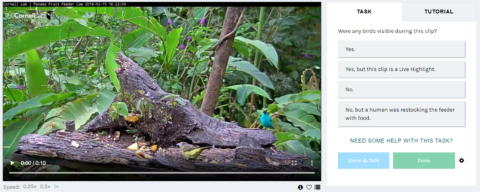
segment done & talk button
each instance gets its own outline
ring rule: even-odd
[[[338,169],[389,169],[389,152],[338,152]]]

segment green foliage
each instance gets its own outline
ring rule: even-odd
[[[202,17],[203,19],[208,11],[208,7],[196,7],[193,12],[194,21],[197,22],[199,22],[201,19]]]
[[[244,105],[246,99],[252,92],[256,94],[267,98],[270,100],[272,100],[271,99],[267,92],[266,92],[260,88],[254,85],[246,84],[242,84],[244,85],[236,85],[227,87],[227,89],[230,89],[237,90],[237,101],[242,105]]]
[[[90,99],[82,98],[76,100],[70,104],[67,105],[60,114],[61,117],[65,120],[70,120],[75,121],[75,129],[78,129],[88,121],[93,114],[97,112],[97,110],[96,103],[92,103],[88,100]]]
[[[117,110],[118,110],[118,114],[124,116],[124,117],[128,116],[128,110],[127,105],[123,102],[118,102],[116,106]]]
[[[299,111],[299,108],[302,112],[303,111],[308,114],[314,115],[321,116],[320,112],[317,110],[316,106],[312,103],[292,103],[287,106],[286,106],[284,110],[286,113],[289,112]]]
[[[321,128],[321,124],[320,120],[321,114],[316,105],[321,102],[321,92],[318,90],[308,90],[297,94],[286,95],[275,99],[276,103],[274,104],[270,104],[267,109],[271,113],[276,112],[282,116],[282,118],[278,119],[277,123],[283,130],[276,133],[278,140],[275,144],[278,148],[289,153],[307,155],[310,160],[320,160]]]
[[[250,56],[250,50],[249,46],[245,42],[238,40],[235,39],[233,44],[232,47],[244,58],[249,58]]]
[[[253,90],[250,87],[244,86],[237,88],[237,101],[242,105],[244,105],[247,98]]]
[[[26,100],[26,96],[24,92],[15,88],[5,88],[3,92],[10,101],[15,102],[21,102]]]
[[[17,149],[18,142],[21,137],[22,136],[33,132],[37,127],[41,120],[42,120],[41,115],[37,115],[33,116],[27,120],[23,121],[17,121],[10,124],[3,130],[3,152],[4,150],[3,158],[6,159],[10,159],[11,154]]]
[[[98,113],[102,113],[106,111],[109,108],[113,101],[116,95],[113,93],[108,89],[104,89],[99,93],[97,103],[97,107]]]
[[[284,143],[283,148],[284,146],[284,151],[289,153],[306,155],[312,160],[320,160],[320,155],[314,151],[313,151],[309,145],[305,146],[298,138],[295,140],[289,140]]]
[[[63,7],[59,7],[55,9],[55,14],[71,18],[75,20],[79,23],[87,27],[88,27],[87,23],[85,18],[81,17],[83,16],[81,15],[75,11],[69,8]]]
[[[140,65],[144,64],[146,61],[153,57],[157,57],[158,55],[153,49],[145,48],[144,47],[138,48],[133,48],[133,47],[128,49],[128,53],[131,58],[132,58]]]
[[[51,95],[42,99],[40,102],[43,105],[49,104],[50,103],[64,100],[72,96],[76,95],[76,93],[74,92],[68,92],[66,93],[62,93]]]
[[[152,118],[153,114],[152,115],[153,105],[151,102],[148,98],[142,97],[144,98],[139,99],[136,104],[135,107],[136,110],[140,111],[142,117],[145,117]]]
[[[89,28],[82,25],[72,20],[71,20],[60,26],[50,26],[36,29],[30,32],[15,36],[6,40],[3,45],[4,51],[3,50],[4,59],[36,48],[47,44],[66,39],[90,35],[102,36],[106,34],[97,34],[90,32]]]
[[[26,52],[25,56],[26,60],[26,65],[25,67],[27,83],[28,92],[30,97],[35,97],[38,95],[47,93],[48,89],[47,86],[47,77],[46,77],[44,72],[44,68],[36,51],[35,50],[31,50]]]
[[[265,43],[259,40],[253,40],[247,39],[243,37],[237,36],[239,37],[235,37],[235,41],[240,41],[244,43],[252,46],[261,51],[271,64],[277,68],[278,68],[278,57],[277,53],[275,49],[272,45],[268,44]]]
[[[123,49],[134,48],[139,48],[143,46],[149,39],[153,37],[154,34],[143,28],[139,28],[127,34],[123,37],[122,38],[122,47]]]
[[[293,110],[286,110],[285,113],[286,118],[287,116],[288,121],[292,122],[295,126],[303,128],[304,130],[315,129],[320,129],[321,125],[315,118],[314,116],[310,115],[305,111],[302,109],[297,109]]]
[[[121,49],[117,47],[112,43],[111,42],[110,46],[107,51],[105,67],[109,75],[110,79],[115,86],[116,90],[119,91],[120,89],[120,84],[116,74],[114,70],[118,68],[118,64],[114,60],[118,57],[117,53],[122,50]]]
[[[36,97],[27,101],[21,103],[17,106],[12,108],[5,113],[3,115],[3,121],[9,120],[11,119],[18,114],[23,113],[34,108],[42,107],[41,100],[51,95],[54,95],[51,93],[48,94],[43,94]]]
[[[172,59],[176,53],[177,48],[180,38],[179,40],[183,28],[180,27],[180,28],[173,30],[168,34],[166,44],[166,53],[164,61],[167,63],[165,64],[170,64],[172,61]]]
[[[113,120],[117,119],[119,116],[118,111],[114,105],[113,105],[108,109],[110,109],[109,111],[109,115],[112,119]]]
[[[42,125],[40,129],[38,129],[37,134],[46,134],[56,129],[66,129],[65,120],[59,117],[59,116],[62,111],[62,107],[58,107],[51,110],[50,110],[45,118],[46,122]]]
[[[91,30],[90,35],[94,35],[99,36],[113,38],[113,39],[115,38],[110,31],[107,30],[102,28],[96,27]]]
[[[116,103],[112,103],[111,107],[109,109],[109,113],[110,117],[114,120],[118,118],[119,116],[120,115],[126,117],[128,116],[128,108],[126,103],[122,102],[114,102]]]
[[[173,94],[166,96],[165,101],[171,107],[184,106],[187,99],[197,108],[201,107],[212,66],[208,65],[213,46],[218,43],[227,8],[207,7],[61,7],[5,7],[3,13],[56,10],[50,21],[43,17],[19,19],[4,18],[4,97],[3,101],[4,119],[4,138],[7,133],[10,139],[4,141],[4,156],[12,153],[19,138],[28,133],[46,134],[55,129],[65,129],[65,120],[74,120],[77,130],[96,115],[108,110],[112,117],[125,116],[135,111],[141,113],[141,118],[152,118],[155,110],[152,101],[146,96],[138,98],[138,94],[122,93],[115,71],[119,66],[115,61],[118,52],[122,51],[140,65],[164,91]],[[242,127],[253,127],[262,107],[268,109],[274,123],[273,131],[279,139],[276,144],[279,149],[289,152],[308,155],[315,163],[319,163],[321,121],[319,81],[320,77],[320,8],[300,7],[267,7],[263,30],[259,30],[259,8],[246,9],[244,20],[237,31],[214,116],[220,120],[235,121]],[[257,65],[253,65],[256,51],[262,58]],[[116,93],[120,102],[112,103]],[[248,96],[253,93],[258,96],[253,100]],[[19,89],[19,85],[25,85],[24,89]],[[200,24],[202,17],[206,23]],[[172,22],[167,24],[169,18]]]
[[[272,89],[274,88],[272,83],[268,76],[264,73],[262,72],[252,64],[239,58],[230,57],[229,60],[228,65],[234,67],[238,70],[249,74],[259,81],[262,85],[266,86]]]
[[[272,81],[275,88],[275,95],[277,96],[281,96],[289,94],[296,93],[300,92],[301,90],[299,89],[298,82],[296,82],[290,77],[282,73],[278,73],[276,74],[272,74],[270,77],[271,81]]]
[[[290,123],[281,121],[282,120],[278,120],[278,124],[283,128],[285,132],[292,133],[297,135],[302,133],[302,132],[299,128],[295,127]]]
[[[166,31],[164,27],[158,23],[156,19],[152,17],[148,18],[144,16],[142,11],[140,9],[133,7],[74,7],[71,9],[81,12],[88,12],[107,15],[119,18],[127,21],[142,27],[159,36],[162,37],[166,35]]]

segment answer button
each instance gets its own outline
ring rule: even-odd
[[[455,152],[413,152],[409,153],[401,152],[393,152],[393,169],[455,169]]]

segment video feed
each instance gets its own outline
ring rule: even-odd
[[[321,3],[94,3],[63,3],[28,2],[24,3],[3,3],[3,181],[250,181],[321,181]]]

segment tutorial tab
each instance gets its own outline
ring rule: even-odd
[[[438,21],[442,22],[445,21],[476,21],[476,3],[402,3],[402,21]]]

